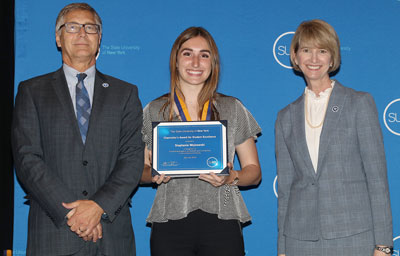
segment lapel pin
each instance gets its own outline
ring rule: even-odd
[[[101,85],[105,88],[109,87],[109,84],[108,83],[104,83]]]
[[[332,110],[331,108],[332,112],[338,112],[339,111],[339,107],[337,106],[332,106]]]

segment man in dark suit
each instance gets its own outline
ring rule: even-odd
[[[86,4],[70,4],[63,8],[59,14],[56,24],[56,42],[62,52],[63,66],[58,71],[21,82],[15,104],[12,141],[17,174],[30,199],[27,255],[135,255],[134,238],[128,202],[129,197],[139,182],[143,168],[143,157],[144,147],[141,139],[142,109],[138,96],[137,87],[99,72],[95,67],[96,59],[101,39],[101,19],[93,8]]]

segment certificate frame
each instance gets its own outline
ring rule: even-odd
[[[152,158],[152,176],[164,174],[173,177],[197,177],[201,174],[207,174],[212,172],[218,175],[229,175],[229,168],[227,164],[227,120],[220,120],[218,121],[160,122],[152,122],[153,129]]]

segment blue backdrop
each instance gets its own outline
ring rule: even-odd
[[[276,172],[274,149],[274,123],[278,111],[298,97],[304,89],[305,82],[289,68],[289,46],[293,33],[301,21],[317,18],[324,19],[335,28],[341,41],[342,65],[336,77],[341,83],[357,90],[368,91],[374,96],[381,119],[387,157],[389,182],[391,195],[396,249],[395,255],[399,256],[400,238],[400,159],[399,155],[400,137],[400,85],[399,81],[400,39],[400,0],[330,1],[324,0],[280,1],[248,0],[205,0],[199,1],[155,0],[143,1],[121,0],[117,1],[91,0],[90,4],[96,9],[103,20],[103,36],[100,55],[97,64],[98,69],[105,73],[138,85],[141,100],[143,105],[169,90],[169,53],[175,39],[188,26],[203,26],[213,35],[219,47],[222,63],[222,73],[218,90],[222,93],[238,97],[252,113],[263,129],[263,134],[259,139],[257,145],[262,168],[263,180],[257,189],[242,191],[249,210],[253,218],[251,225],[244,228],[246,255],[276,255],[277,226],[276,222],[277,202],[274,187]],[[56,1],[44,0],[40,1],[16,0],[15,17],[16,56],[15,87],[23,80],[56,70],[61,66],[61,56],[56,47],[54,27],[58,12],[71,1],[60,0]],[[149,187],[140,187],[133,198],[132,212],[138,255],[149,255],[149,240],[150,230],[145,221],[156,190]],[[24,193],[17,183],[15,190],[14,255],[25,255],[28,207],[24,202]]]

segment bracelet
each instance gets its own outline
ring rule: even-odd
[[[375,249],[389,255],[392,255],[393,253],[393,247],[384,246],[386,247],[384,247],[376,246]]]
[[[236,173],[236,177],[234,179],[230,184],[231,185],[237,185],[237,184],[239,181],[239,175],[237,171]]]
[[[230,185],[237,185],[238,181],[239,183],[239,179],[237,176],[232,182]]]

